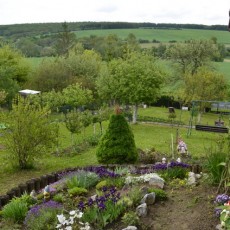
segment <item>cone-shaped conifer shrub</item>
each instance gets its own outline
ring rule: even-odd
[[[112,115],[110,118],[109,125],[105,133],[100,140],[96,155],[99,163],[110,164],[115,164],[132,163],[136,162],[138,155],[137,150],[135,145],[134,136],[130,128],[130,127],[125,118],[122,114],[117,113],[117,114]]]

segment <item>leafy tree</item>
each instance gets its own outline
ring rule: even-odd
[[[74,142],[74,134],[80,133],[83,127],[83,125],[81,117],[81,113],[79,111],[73,110],[71,111],[70,112],[66,114],[65,123],[68,130],[70,131],[71,135],[71,141],[73,147],[75,143]]]
[[[28,64],[21,54],[19,52],[8,45],[4,44],[0,44],[0,90],[4,90],[6,92],[7,96],[6,95],[6,100],[9,104],[18,92],[19,90],[27,80],[27,77],[30,70]]]
[[[133,122],[136,123],[138,105],[142,103],[149,103],[154,101],[160,93],[160,89],[162,84],[164,80],[164,72],[162,68],[154,58],[147,54],[134,52],[129,54],[126,60],[120,59],[115,59],[111,61],[108,65],[108,69],[104,68],[97,82],[98,93],[101,97],[110,101],[115,101],[118,103],[129,104],[133,105]]]
[[[97,157],[99,163],[110,164],[114,164],[135,163],[137,159],[138,156],[133,134],[127,122],[122,114],[115,114],[117,115],[112,115],[110,118],[109,125],[107,129],[105,134],[102,137],[99,143],[99,145],[96,153]]]
[[[100,72],[101,67],[102,63],[101,57],[99,54],[92,50],[83,50],[83,49],[79,44],[77,48],[76,45],[69,53],[69,57],[65,59],[65,66],[73,80],[78,83],[82,85],[84,87],[93,90],[95,89],[95,82]]]
[[[176,66],[182,75],[188,72],[192,74],[195,74],[199,67],[204,66],[210,65],[210,62],[214,56],[218,56],[219,51],[217,45],[213,44],[213,40],[191,40],[184,43],[178,43],[167,48],[167,55],[176,65]]]
[[[17,166],[21,169],[25,169],[31,167],[36,159],[40,158],[42,154],[46,152],[51,149],[56,142],[56,137],[58,128],[56,124],[50,122],[49,117],[49,109],[41,107],[37,105],[31,105],[30,100],[28,99],[19,98],[12,106],[12,110],[7,113],[1,113],[1,119],[6,125],[7,123],[7,128],[4,132],[3,139],[4,137],[4,142],[9,152],[9,158],[14,166]]]
[[[60,57],[61,58],[51,59],[44,59],[42,63],[41,63],[33,74],[33,77],[31,81],[30,86],[32,88],[34,88],[43,92],[48,92],[52,90],[59,91],[63,90],[63,89],[69,85],[74,83],[74,81],[73,77],[69,72],[67,68],[66,69],[65,59]]]
[[[220,101],[225,99],[228,95],[228,83],[222,74],[218,73],[219,72],[212,71],[204,67],[200,68],[199,68],[196,74],[186,74],[184,78],[184,81],[182,89],[183,89],[183,97],[185,102],[190,102],[193,100],[215,100]]]
[[[93,98],[92,97],[92,91],[87,89],[84,89],[80,84],[76,83],[77,84],[70,85],[64,89],[63,89],[62,93],[65,103],[66,104],[70,105],[74,107],[77,107],[87,105],[91,102]]]

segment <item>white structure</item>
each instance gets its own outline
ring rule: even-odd
[[[23,96],[25,97],[29,95],[40,94],[41,92],[42,91],[38,91],[26,89],[24,90],[20,90],[19,93]]]

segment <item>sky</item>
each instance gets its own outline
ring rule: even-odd
[[[98,22],[103,21],[118,22],[141,22],[164,23],[191,24],[216,25],[227,25],[229,18],[230,0],[148,0],[0,0],[0,25],[14,24],[31,23],[60,22],[72,22],[93,21]]]

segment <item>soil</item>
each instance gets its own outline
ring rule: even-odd
[[[141,223],[139,227],[138,225],[138,230],[211,230],[216,229],[216,227],[219,223],[219,219],[215,215],[214,210],[215,206],[213,202],[215,198],[217,189],[205,184],[200,184],[194,187],[168,186],[166,185],[164,189],[167,192],[168,198],[166,201],[157,202],[153,205],[148,208],[148,213],[147,217],[141,218]],[[120,230],[126,228],[120,223],[118,223],[113,226],[107,229]]]

